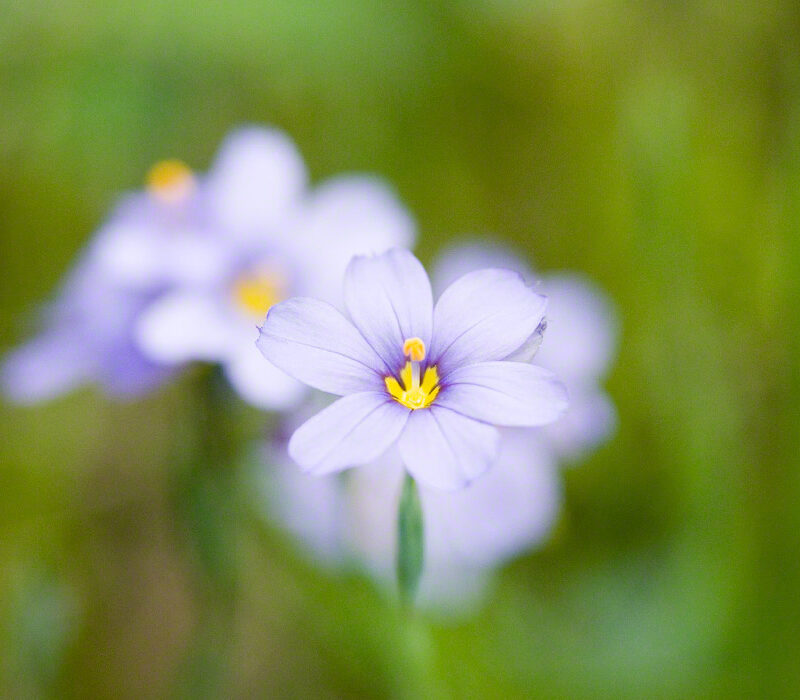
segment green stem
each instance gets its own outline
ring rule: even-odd
[[[403,483],[398,510],[397,569],[398,586],[400,598],[404,606],[412,606],[414,601],[423,569],[424,561],[424,540],[423,517],[419,495],[415,480],[407,473]]]
[[[227,686],[230,673],[230,659],[237,584],[236,530],[237,524],[235,500],[235,437],[230,417],[231,403],[224,380],[215,368],[209,368],[198,380],[191,415],[187,442],[183,442],[182,467],[176,477],[176,493],[179,516],[186,534],[193,565],[193,578],[198,604],[198,616],[179,682],[181,686],[177,695],[183,697],[219,697]]]

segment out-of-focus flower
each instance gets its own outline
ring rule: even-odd
[[[163,161],[151,168],[144,191],[127,194],[88,247],[45,315],[41,334],[9,356],[2,369],[5,393],[18,401],[31,402],[49,398],[82,382],[97,381],[112,395],[136,395],[151,389],[185,361],[200,360],[222,363],[229,380],[245,399],[265,408],[285,408],[300,396],[304,387],[266,362],[256,349],[257,326],[272,304],[293,293],[313,294],[337,302],[344,269],[352,254],[380,252],[394,246],[411,246],[414,238],[414,222],[386,186],[369,177],[338,177],[309,192],[305,166],[290,138],[276,130],[251,127],[235,131],[225,140],[210,171],[200,176],[178,160]]]
[[[131,288],[117,283],[100,261],[97,249],[104,244],[107,233],[102,231],[82,255],[80,260],[63,284],[57,299],[44,310],[41,318],[43,331],[5,357],[2,368],[2,387],[6,396],[19,403],[32,403],[50,399],[88,381],[97,383],[110,395],[120,398],[137,396],[152,389],[169,376],[169,369],[151,361],[142,355],[132,338],[132,330],[136,317],[156,292],[147,288]]]
[[[609,302],[590,283],[575,275],[548,275],[540,285],[549,296],[547,327],[536,361],[558,371],[570,393],[570,406],[565,417],[545,427],[502,429],[498,457],[491,470],[461,491],[445,492],[420,486],[425,532],[425,562],[419,595],[422,605],[459,612],[480,598],[495,567],[542,542],[549,535],[562,501],[558,463],[563,457],[575,457],[608,435],[614,424],[613,405],[599,385],[613,354],[616,329]],[[348,472],[346,480],[337,475],[315,479],[286,464],[285,445],[275,443],[269,453],[267,462],[281,464],[270,480],[274,501],[282,504],[272,513],[315,553],[329,562],[338,558],[357,562],[386,584],[393,582],[396,551],[397,508],[403,472],[401,459],[391,452],[371,465]],[[441,291],[468,272],[490,265],[514,270],[533,283],[533,273],[520,259],[503,249],[482,244],[457,247],[442,256],[433,276],[434,288]],[[314,512],[328,513],[331,517],[316,519]]]
[[[491,469],[462,490],[448,492],[419,485],[424,524],[425,561],[419,593],[419,603],[442,610],[458,611],[476,601],[487,585],[495,567],[540,543],[549,533],[556,518],[561,500],[560,480],[555,459],[538,438],[535,430],[503,429],[499,453]],[[264,458],[268,465],[264,482],[268,516],[290,531],[313,557],[329,567],[351,562],[391,588],[394,580],[397,536],[397,510],[404,471],[400,456],[393,450],[371,465],[336,474],[318,477],[304,473],[286,458],[286,442],[277,439],[270,444]]]
[[[430,283],[423,267],[409,251],[395,249],[375,257],[354,257],[345,273],[344,298],[350,321],[331,305],[309,298],[293,298],[272,307],[262,328],[257,345],[271,362],[305,383],[323,391],[343,396],[297,429],[289,442],[289,454],[306,470],[319,475],[374,461],[396,442],[405,467],[422,484],[446,490],[461,488],[485,472],[495,460],[499,435],[496,426],[539,426],[553,421],[567,408],[565,389],[550,372],[526,363],[503,361],[532,335],[542,319],[547,299],[531,290],[516,272],[491,268],[466,274],[445,290],[434,307]]]
[[[484,589],[494,568],[540,542],[548,535],[555,520],[561,501],[560,485],[555,462],[529,429],[503,429],[497,460],[489,471],[463,490],[449,493],[420,486],[425,538],[425,561],[419,594],[421,602],[441,608],[459,608],[475,600]],[[398,459],[391,458],[355,471],[346,486],[348,502],[345,536],[349,551],[374,575],[389,585],[393,581],[397,533],[397,504],[401,488],[402,466]]]
[[[184,275],[180,253],[164,265],[164,273],[175,280],[170,289],[149,307],[138,322],[137,340],[148,357],[167,366],[195,360],[221,363],[231,384],[244,399],[262,408],[281,409],[295,404],[305,387],[268,362],[256,349],[257,325],[275,303],[298,294],[318,296],[336,304],[341,298],[341,277],[350,258],[357,253],[378,253],[395,246],[412,246],[414,238],[414,222],[389,189],[375,178],[351,176],[335,178],[308,192],[305,169],[299,153],[283,134],[261,129],[247,129],[234,133],[226,142],[209,178],[206,208],[213,211],[218,223],[209,267],[194,269],[202,274]]]

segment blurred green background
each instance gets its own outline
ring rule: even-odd
[[[319,572],[253,514],[251,486],[234,463],[221,475],[191,475],[201,369],[138,403],[114,404],[89,388],[32,409],[0,404],[0,694],[4,697],[797,697],[800,692],[800,445],[797,296],[800,266],[800,6],[790,0],[651,2],[571,0],[370,1],[366,0],[99,3],[12,1],[0,11],[0,348],[8,348],[28,336],[32,312],[48,295],[121,191],[139,186],[153,161],[174,156],[204,170],[225,132],[244,121],[277,124],[296,138],[315,180],[343,171],[374,171],[389,178],[418,219],[425,262],[458,234],[491,234],[522,249],[540,270],[581,269],[611,294],[621,313],[620,353],[608,384],[620,413],[619,433],[585,463],[566,472],[566,502],[555,537],[546,547],[506,568],[484,609],[464,621],[407,621],[365,579]],[[242,407],[217,417],[243,442],[264,431],[265,417]]]

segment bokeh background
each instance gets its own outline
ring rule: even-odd
[[[464,620],[404,619],[391,600],[356,575],[326,575],[300,556],[292,543],[260,518],[246,464],[236,457],[221,473],[189,476],[204,425],[223,426],[226,444],[205,445],[222,455],[262,433],[270,420],[236,403],[223,416],[202,413],[202,368],[137,403],[115,404],[89,388],[31,409],[0,403],[0,694],[4,697],[796,697],[800,691],[800,468],[797,292],[800,274],[800,9],[792,0],[641,2],[574,0],[362,0],[103,3],[11,1],[0,11],[0,350],[29,336],[33,315],[121,192],[139,186],[152,162],[174,156],[204,170],[225,132],[247,121],[279,125],[296,139],[316,180],[344,171],[374,171],[388,178],[418,219],[425,262],[459,234],[487,235],[516,246],[541,270],[583,270],[615,299],[622,327],[618,359],[607,384],[621,417],[615,438],[565,475],[565,507],[549,545],[504,569],[485,606]]]

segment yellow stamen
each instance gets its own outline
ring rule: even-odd
[[[249,316],[259,319],[263,319],[271,307],[285,298],[286,280],[273,269],[263,268],[243,275],[236,280],[233,286],[233,295],[236,305]]]
[[[424,360],[426,355],[426,350],[424,342],[420,337],[412,337],[407,339],[406,339],[403,345],[403,351],[404,355],[414,362],[420,362]]]
[[[158,162],[150,170],[146,178],[147,188],[152,195],[163,202],[169,204],[174,204],[184,200],[195,190],[195,179],[190,168],[180,160],[171,159]]]
[[[385,385],[390,395],[401,404],[413,410],[429,407],[438,394],[440,388],[438,384],[438,373],[435,367],[427,367],[421,385],[419,381],[419,369],[417,365],[416,383],[414,382],[413,365],[418,363],[407,362],[400,373],[401,385],[395,377],[391,376],[385,377]]]

